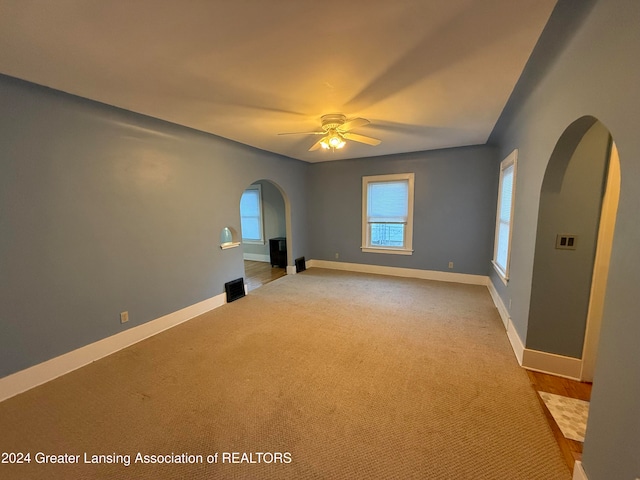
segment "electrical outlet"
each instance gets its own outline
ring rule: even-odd
[[[339,253],[336,252],[335,255],[335,259],[339,259]]]
[[[125,323],[129,321],[129,316],[128,311],[126,311],[120,313],[120,321],[121,323]]]
[[[454,268],[454,264],[451,260],[448,264],[448,268],[451,269],[453,269]]]

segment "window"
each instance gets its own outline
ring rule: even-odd
[[[261,187],[258,183],[257,185],[251,185],[242,195],[240,205],[242,239],[243,243],[255,243],[264,244],[262,213]]]
[[[412,245],[414,188],[414,173],[399,174],[363,177],[362,252],[412,255]]]
[[[509,277],[509,270],[514,203],[515,197],[515,185],[517,154],[517,150],[514,150],[510,155],[501,162],[500,167],[499,194],[497,208],[493,265],[505,284]]]

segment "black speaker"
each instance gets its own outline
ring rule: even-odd
[[[241,278],[225,283],[226,298],[227,304],[234,301],[245,296],[244,282],[242,276]]]

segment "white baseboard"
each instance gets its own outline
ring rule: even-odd
[[[582,361],[578,359],[526,348],[514,326],[510,318],[507,328],[507,335],[515,355],[519,364],[526,369],[567,378],[574,380],[580,380]]]
[[[492,282],[489,280],[487,287],[500,316],[505,327],[508,338],[519,365],[523,366],[523,360],[525,349],[524,345],[511,319],[509,312]]]
[[[243,259],[245,260],[263,262],[268,263],[272,260],[270,260],[270,255],[264,254],[243,253]]]
[[[489,279],[487,286],[490,294],[501,318],[507,334],[510,343],[519,365],[523,366],[523,360],[525,348],[523,343],[511,319],[509,312],[491,281]]]
[[[492,282],[489,279],[487,286],[490,294],[497,309],[507,333],[508,338],[519,365],[523,366],[523,360],[525,348],[523,343],[511,319],[509,312]]]
[[[0,379],[0,402],[56,378],[170,328],[216,308],[226,303],[225,293],[216,296],[146,323],[119,333]],[[519,364],[528,369],[579,380],[581,369],[581,360],[549,353],[526,349],[513,325],[506,309],[495,289],[486,276],[403,268],[318,260],[307,260],[306,268],[322,268],[432,280],[487,286],[506,328],[507,334]],[[287,266],[287,275],[296,274],[295,266]]]
[[[563,377],[575,380],[580,380],[582,365],[582,360],[550,353],[525,348],[524,344],[521,339],[512,322],[509,313],[497,291],[490,280],[487,286],[504,324],[505,325],[508,337],[515,355],[520,365],[525,368],[531,370]]]
[[[522,366],[528,369],[580,381],[582,365],[582,360],[576,358],[568,357],[551,353],[528,349],[525,348],[523,357]]]
[[[395,276],[431,280],[468,284],[479,285],[487,285],[489,281],[488,276],[436,271],[406,268],[382,266],[320,260],[311,260],[306,261],[306,268],[322,268],[347,271]]]
[[[227,302],[225,294],[221,294],[211,298],[135,327],[126,330],[106,338],[67,353],[0,379],[0,402],[84,366],[161,332],[209,311],[219,307]]]
[[[510,321],[510,315],[507,309],[492,282],[490,280],[486,283],[490,294],[502,320],[505,329],[509,329],[508,328]]]
[[[580,461],[576,461],[574,465],[573,475],[572,480],[588,480],[588,478],[582,466],[582,462]]]
[[[525,348],[523,343],[510,318],[508,324],[506,331],[507,335],[510,342],[515,355],[519,365],[523,366]]]

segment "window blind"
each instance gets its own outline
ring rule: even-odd
[[[400,181],[394,181],[369,183],[368,188],[368,202],[367,223],[407,223],[408,217],[408,206],[409,188],[408,181],[404,180]]]

